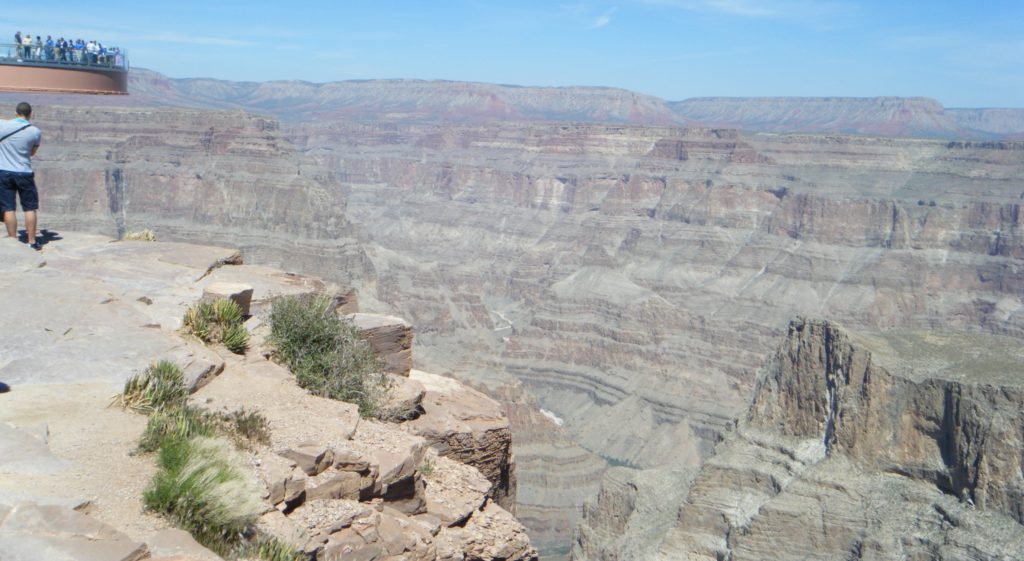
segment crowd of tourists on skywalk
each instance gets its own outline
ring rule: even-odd
[[[15,43],[14,56],[20,61],[26,61],[113,67],[123,67],[123,54],[118,47],[106,47],[95,40],[85,41],[81,39],[70,40],[62,38],[54,39],[49,34],[44,41],[40,35],[34,37],[30,34],[19,31],[14,34]]]

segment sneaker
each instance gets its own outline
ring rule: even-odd
[[[30,246],[33,250],[40,251],[41,251],[42,247],[42,246],[39,242],[35,242],[35,243],[30,244]]]

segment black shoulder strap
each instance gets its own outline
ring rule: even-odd
[[[15,134],[32,126],[31,124],[26,124],[20,128],[0,138],[0,142],[1,142],[14,135]]]

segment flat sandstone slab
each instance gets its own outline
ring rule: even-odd
[[[115,242],[107,237],[63,232],[60,240],[49,242],[41,253],[35,253],[18,243],[0,242],[0,260],[6,264],[0,270],[0,304],[6,317],[18,319],[0,323],[0,381],[14,387],[27,384],[106,382],[116,385],[160,358],[196,355],[177,333],[184,310],[201,296],[202,288],[196,283],[213,269],[240,260],[237,250],[190,245],[143,242]]]

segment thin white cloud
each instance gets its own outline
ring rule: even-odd
[[[616,12],[617,8],[613,7],[607,11],[603,14],[596,18],[590,28],[599,29],[605,27],[611,23],[613,14]]]
[[[635,0],[644,4],[672,7],[691,11],[754,19],[777,19],[820,24],[834,19],[843,14],[849,13],[853,7],[848,2],[836,0]]]

